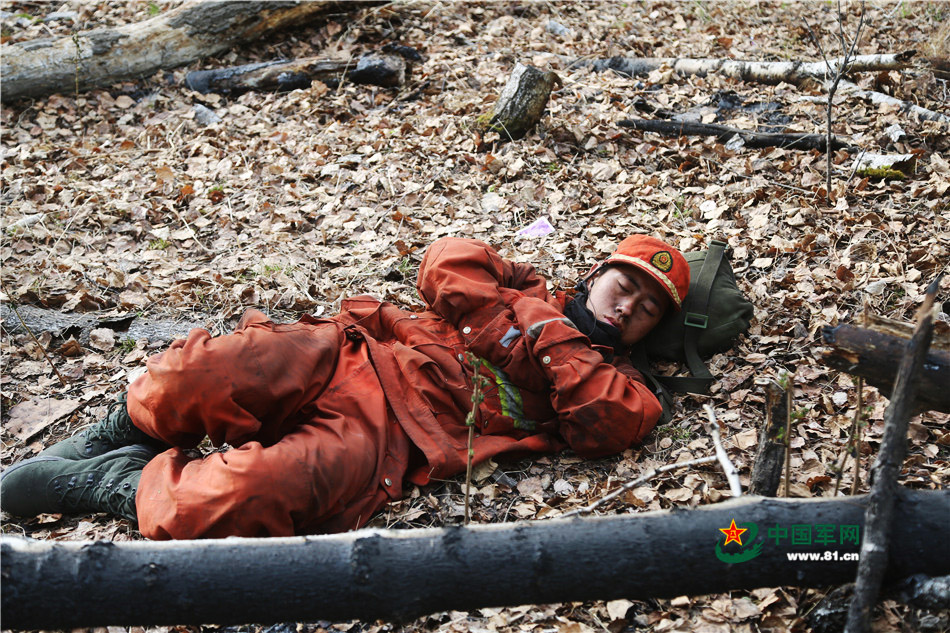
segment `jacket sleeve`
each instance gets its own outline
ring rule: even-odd
[[[467,325],[473,328],[488,323],[506,309],[505,295],[514,296],[509,291],[541,298],[547,295],[544,279],[537,275],[532,265],[512,262],[503,258],[489,245],[478,240],[457,238],[441,238],[428,248],[419,269],[417,290],[429,307],[443,318],[461,328]]]
[[[544,282],[530,266],[515,264],[502,258],[487,244],[474,240],[443,238],[431,246],[423,259],[417,285],[420,294],[431,309],[457,327],[469,350],[504,370],[519,387],[537,390],[550,386],[552,403],[559,416],[561,434],[571,447],[582,456],[595,457],[619,452],[639,441],[653,428],[661,413],[659,402],[646,386],[604,361],[601,354],[592,349],[586,336],[576,330],[564,316],[560,305],[546,290]]]
[[[561,422],[560,432],[569,445],[583,457],[598,457],[619,452],[642,440],[654,427],[662,412],[662,407],[654,394],[637,377],[603,361],[601,354],[593,349],[585,336],[552,313],[548,304],[531,297],[525,297],[512,304],[514,313],[529,335],[524,338],[530,356],[552,385],[552,402]],[[542,322],[540,329],[531,326]]]

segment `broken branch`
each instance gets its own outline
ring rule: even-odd
[[[755,458],[750,479],[750,494],[775,497],[781,481],[785,460],[786,444],[784,439],[787,425],[787,391],[772,380],[765,386],[767,405],[766,421],[760,430]]]
[[[762,133],[744,130],[722,125],[660,120],[626,119],[618,122],[618,126],[674,136],[692,135],[707,136],[715,136],[719,141],[726,143],[737,137],[742,140],[742,145],[751,148],[780,147],[782,148],[808,150],[814,149],[822,151],[827,147],[828,139],[825,135],[796,133]],[[832,150],[844,149],[855,152],[856,147],[832,137]]]
[[[709,418],[709,423],[706,427],[712,438],[715,448],[715,454],[726,476],[733,497],[740,497],[742,493],[741,485],[737,469],[728,456],[723,446],[720,435],[718,422],[717,422],[714,411],[710,405],[704,404],[703,406]]]
[[[934,328],[934,303],[940,280],[939,276],[928,288],[926,298],[918,313],[918,325],[902,356],[895,383],[893,396],[885,414],[885,425],[880,451],[872,469],[872,484],[865,513],[866,526],[857,573],[854,596],[848,614],[846,633],[864,633],[870,630],[871,611],[877,599],[888,562],[896,499],[899,489],[897,478],[904,462],[909,421],[914,412],[915,400],[919,376],[930,346]]]
[[[890,397],[903,349],[909,337],[900,323],[876,318],[870,328],[861,328],[845,324],[834,327],[827,326],[821,330],[823,342],[830,347],[822,352],[822,362],[827,366],[864,378],[868,384],[875,387],[884,395]],[[946,387],[950,382],[950,353],[944,336],[931,346],[920,374],[915,406],[918,411],[927,410],[950,412],[950,391]]]
[[[355,83],[371,84],[386,87],[402,86],[406,81],[407,65],[404,59],[398,56],[376,53],[370,53],[353,60],[338,60],[314,57],[288,61],[275,61],[227,68],[189,72],[184,81],[188,87],[202,93],[215,93],[226,94],[250,91],[284,91],[309,87],[314,80],[332,84],[346,78]]]
[[[0,72],[3,102],[67,91],[79,91],[149,75],[161,69],[177,67],[226,50],[239,43],[250,41],[283,28],[300,25],[332,10],[356,10],[367,3],[342,3],[333,1],[205,2],[199,0],[186,3],[149,20],[117,27],[105,27],[65,37],[4,44],[0,50]]]
[[[950,124],[950,116],[919,106],[910,102],[900,100],[894,97],[879,92],[862,89],[852,82],[842,79],[838,87],[844,92],[854,95],[878,105],[885,104],[897,107],[901,110],[915,114],[921,119],[940,122],[946,124]]]
[[[596,72],[610,70],[629,76],[645,75],[667,65],[677,74],[705,76],[709,74],[717,74],[742,80],[773,84],[782,82],[798,84],[806,80],[825,81],[830,67],[832,71],[846,63],[845,58],[836,58],[827,61],[811,62],[786,61],[782,62],[763,62],[705,58],[633,58],[617,56],[606,59],[594,60],[575,60],[570,64],[575,67],[587,67]],[[847,65],[850,72],[861,72],[905,69],[917,51],[909,50],[897,54],[863,55],[852,57]]]

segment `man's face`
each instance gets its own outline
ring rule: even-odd
[[[640,340],[658,324],[669,306],[670,299],[656,280],[647,273],[634,266],[614,264],[599,271],[589,284],[589,292],[587,306],[598,320],[608,323],[620,330],[623,343],[630,345]]]

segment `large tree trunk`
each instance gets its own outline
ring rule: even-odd
[[[161,69],[176,67],[226,50],[238,43],[250,41],[282,28],[299,25],[334,10],[351,11],[366,4],[316,0],[251,0],[188,1],[181,6],[144,22],[113,28],[101,28],[58,39],[44,39],[3,45],[0,49],[0,86],[3,102],[28,97],[38,97],[57,92],[76,92],[149,75]]]
[[[822,328],[823,342],[830,347],[822,353],[822,361],[828,366],[863,378],[871,385],[877,387],[886,397],[891,394],[899,364],[910,333],[901,323],[880,318],[876,318],[871,328],[861,328],[849,325]],[[937,334],[925,361],[919,382],[916,400],[916,411],[931,410],[950,412],[950,357],[946,336]]]
[[[704,508],[604,517],[419,530],[365,530],[332,536],[168,542],[43,542],[8,536],[0,537],[0,572],[3,580],[2,607],[4,628],[39,629],[118,625],[270,623],[408,618],[443,610],[587,600],[693,595],[770,586],[825,586],[852,581],[858,563],[848,559],[859,551],[854,542],[838,543],[841,526],[853,526],[863,536],[865,497],[801,500],[744,497]],[[887,576],[892,581],[914,574],[940,575],[950,573],[950,523],[950,491],[899,491]],[[792,545],[792,525],[831,526],[832,544]],[[746,529],[740,545],[724,543],[723,532],[734,521]],[[769,533],[776,527],[788,532],[778,545]],[[812,554],[817,560],[791,560],[789,554]]]

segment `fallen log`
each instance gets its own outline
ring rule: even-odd
[[[827,144],[827,136],[822,134],[786,133],[763,133],[743,130],[729,126],[679,121],[634,119],[625,119],[618,122],[618,126],[673,136],[714,136],[723,143],[727,143],[738,137],[741,141],[742,146],[750,148],[781,147],[780,148],[825,151]],[[832,150],[844,149],[855,152],[855,147],[833,137],[832,142]]]
[[[822,329],[823,344],[830,346],[821,354],[822,362],[827,366],[864,378],[867,383],[875,387],[885,396],[890,397],[904,346],[911,335],[906,326],[898,322],[877,317],[872,319],[871,328],[862,328],[849,325],[827,326]],[[933,410],[950,413],[950,357],[950,338],[944,329],[943,333],[938,332],[924,362],[915,403],[915,411]]]
[[[898,99],[880,92],[862,89],[852,82],[842,80],[840,83],[840,88],[843,92],[854,95],[878,105],[884,104],[896,107],[903,111],[909,112],[917,115],[919,119],[935,121],[950,125],[950,116],[920,106],[916,104]]]
[[[709,58],[635,58],[616,56],[607,59],[591,60],[583,59],[571,61],[572,67],[587,67],[596,72],[608,70],[629,76],[645,75],[655,70],[665,67],[682,76],[717,74],[741,80],[772,84],[783,83],[800,84],[805,81],[824,81],[827,76],[834,74],[844,61],[842,57],[832,59],[828,61],[812,62],[786,61],[782,62],[764,62]],[[848,73],[902,69],[908,66],[916,51],[910,50],[902,53],[852,56],[848,61]]]
[[[332,85],[345,78],[353,82],[389,87],[401,86],[405,83],[407,67],[404,59],[398,56],[374,53],[370,53],[353,60],[337,60],[313,57],[287,61],[273,61],[228,68],[194,71],[187,74],[184,83],[191,89],[203,93],[235,94],[250,91],[272,90],[283,91],[309,87],[313,79]]]
[[[827,499],[772,499],[750,496],[692,510],[417,530],[365,530],[329,536],[166,542],[90,542],[40,541],[8,536],[0,537],[3,627],[15,629],[69,628],[104,625],[221,624],[393,619],[405,619],[437,611],[585,600],[693,595],[770,586],[821,587],[852,580],[857,564],[853,559],[863,530],[865,498]],[[950,538],[950,491],[901,490],[887,575],[893,581],[918,573],[940,575],[950,573],[950,548],[939,546]],[[727,545],[723,533],[734,521],[747,531]],[[808,527],[808,545],[794,527]]]
[[[98,312],[64,312],[24,304],[17,306],[18,316],[11,305],[0,303],[0,323],[6,332],[21,333],[31,331],[35,334],[49,333],[57,346],[69,338],[75,338],[81,345],[88,345],[91,331],[101,328],[113,329],[117,337],[134,340],[146,339],[150,342],[169,342],[178,337],[184,337],[192,328],[207,328],[215,321],[210,315],[194,314],[184,315],[178,314],[173,317],[132,313]]]
[[[352,11],[368,4],[317,0],[231,1],[199,1],[189,2],[143,22],[82,32],[69,37],[43,39],[2,45],[0,49],[0,97],[4,103],[27,97],[38,97],[57,92],[77,92],[149,75],[161,69],[171,68],[222,52],[239,43],[251,41],[280,29],[301,24],[332,11]]]

